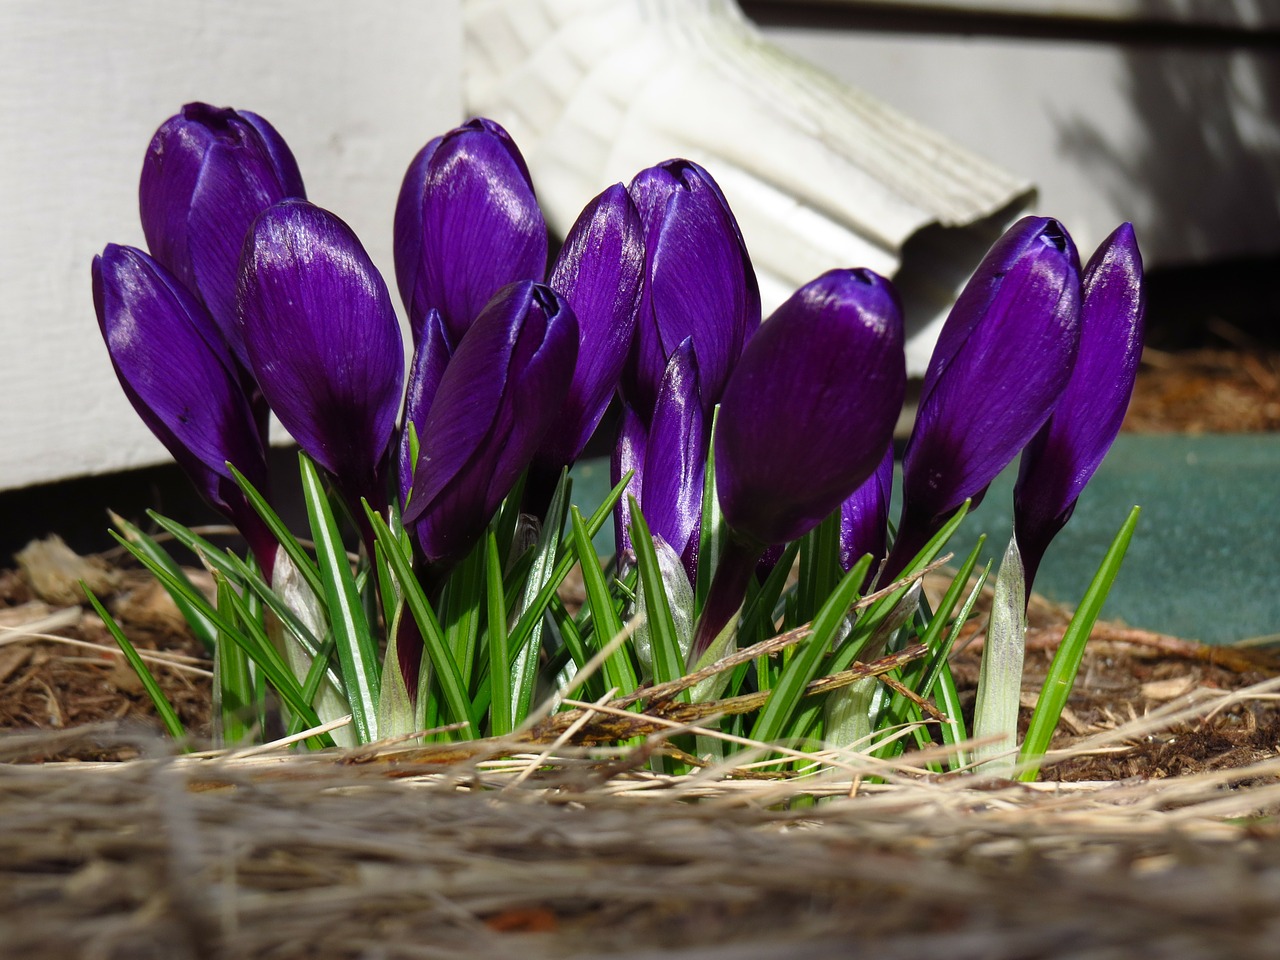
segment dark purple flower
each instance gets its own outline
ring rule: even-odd
[[[403,374],[402,339],[387,287],[350,227],[333,214],[302,200],[288,200],[271,207],[257,219],[246,242],[240,277],[240,307],[245,345],[253,372],[269,404],[305,452],[334,477],[341,491],[356,508],[361,496],[377,509],[385,506],[385,458],[402,396]]]
[[[886,574],[897,575],[966,498],[978,503],[993,479],[1021,450],[1050,415],[1069,378],[1079,342],[1079,262],[1075,247],[1063,226],[1053,219],[1030,217],[1021,219],[992,247],[961,294],[944,325],[926,373],[913,432],[905,452],[902,516]]]
[[[726,521],[736,532],[763,547],[798,539],[833,512],[881,463],[903,401],[906,381],[902,318],[896,294],[887,280],[868,270],[834,270],[802,287],[761,327],[741,357],[722,398],[716,437],[716,470],[719,499]]]
[[[648,429],[643,418],[624,402],[619,420],[618,433],[611,461],[611,485],[616,486],[629,471],[632,476],[613,512],[616,551],[620,557],[630,554],[632,548],[630,530],[632,520],[630,506],[632,497],[638,502],[642,499],[644,468],[644,457],[648,435]]]
[[[409,425],[412,424],[420,444],[422,439],[427,417],[439,385],[453,352],[438,311],[431,309],[427,314],[412,360],[405,398],[404,413],[398,453],[398,486],[401,506],[407,501],[413,480],[413,467],[409,438]]]
[[[289,197],[306,197],[295,159],[283,139],[265,119],[253,113],[192,103],[161,125],[154,136],[145,157],[140,184],[140,206],[143,229],[151,254],[206,304],[242,366],[248,363],[236,321],[236,283],[241,251],[248,229],[258,214],[276,202]]]
[[[801,288],[764,323],[745,349],[729,381],[721,403],[715,438],[716,482],[721,509],[731,533],[706,602],[695,647],[695,658],[719,632],[739,603],[758,559],[767,546],[800,538],[842,505],[883,463],[904,396],[906,380],[903,321],[897,296],[889,282],[869,270],[832,270]]]
[[[840,505],[840,565],[846,572],[865,555],[870,554],[874,561],[882,560],[887,554],[887,527],[892,489],[894,460],[892,444],[889,444],[877,469]],[[874,566],[869,575],[874,575]]]
[[[439,309],[451,341],[456,344],[499,288],[518,280],[542,280],[546,272],[548,240],[545,220],[537,204],[527,166],[508,133],[494,121],[477,118],[428,143],[413,160],[402,184],[395,215],[395,263],[398,283],[416,340],[429,308]]]
[[[1093,255],[1083,273],[1079,352],[1068,383],[1052,415],[1024,450],[1014,494],[1015,529],[1024,565],[1027,595],[1049,542],[1071,517],[1081,492],[1104,458],[1120,429],[1132,393],[1142,350],[1145,308],[1142,259],[1130,223],[1118,227]]]
[[[631,346],[642,286],[644,264],[643,229],[632,202],[621,184],[614,184],[590,202],[570,230],[547,283],[568,302],[579,324],[578,360],[563,409],[539,451],[535,462],[554,472],[577,459],[599,423],[617,387]]]
[[[542,284],[526,281],[509,284],[492,299],[457,346],[441,378],[421,433],[422,444],[411,495],[403,517],[406,527],[413,527],[428,561],[445,567],[466,555],[535,453],[563,404],[577,356],[578,332],[574,314],[562,297]]]
[[[265,451],[232,354],[208,311],[185,286],[148,255],[130,247],[108,245],[92,266],[93,296],[100,326],[115,372],[134,409],[179,463],[203,497],[239,527],[269,577],[276,543],[237,487],[226,464],[229,460],[265,495],[268,491]]]
[[[671,356],[660,387],[652,419],[645,438],[643,476],[639,503],[651,532],[661,537],[681,559],[691,583],[695,579],[699,545],[704,481],[709,444],[709,423],[704,417],[698,390],[698,365],[691,339],[686,339]]]
[[[760,301],[757,281],[736,222],[717,184],[703,168],[687,160],[672,160],[638,173],[628,188],[645,228],[646,277],[631,360],[623,377],[624,397],[646,420],[650,417],[670,357],[687,338],[692,338],[699,369],[699,390],[706,415],[719,401],[735,361],[760,322]]]

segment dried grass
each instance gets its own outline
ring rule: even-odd
[[[122,738],[120,730],[96,728],[0,738],[0,940],[8,957],[42,958],[424,957],[841,957],[865,951],[881,957],[1270,957],[1280,928],[1280,832],[1271,818],[1280,807],[1280,759],[1166,780],[1028,786],[966,777],[928,778],[909,765],[890,770],[856,754],[814,754],[808,776],[765,780],[749,762],[668,778],[638,769],[661,740],[632,752],[558,745],[553,754],[531,753],[529,743],[487,742],[470,758],[395,748],[340,756],[264,751],[183,758],[167,755],[161,741],[134,738],[147,757],[124,763],[22,762]],[[1278,695],[1280,680],[1231,692],[1195,691],[1134,722],[1086,739],[1076,750],[1111,751],[1187,720]]]

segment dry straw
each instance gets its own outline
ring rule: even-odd
[[[96,729],[8,736],[0,747],[0,939],[6,955],[25,958],[454,957],[799,958],[849,955],[979,957],[1273,957],[1280,897],[1280,844],[1271,817],[1280,806],[1280,759],[1168,780],[1038,785],[921,776],[916,755],[892,768],[854,752],[805,753],[802,773],[778,780],[760,767],[761,744],[727,764],[672,778],[643,770],[651,753],[665,749],[665,731],[628,751],[560,742],[544,750],[524,741],[481,741],[473,751],[390,747],[343,755],[300,755],[280,749],[175,757],[153,739],[135,743],[151,756],[125,763],[22,763],[42,755],[122,739],[119,730]],[[1126,725],[1085,738],[1075,751],[1108,751],[1236,705],[1277,696],[1280,680],[1227,693],[1200,690]],[[620,710],[583,704],[575,738]],[[659,726],[684,732],[698,725],[665,719]]]

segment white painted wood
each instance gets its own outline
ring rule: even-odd
[[[140,423],[119,389],[96,326],[89,281],[89,263],[107,242],[143,244],[137,213],[137,184],[143,155],[154,129],[185,102],[199,100],[253,110],[267,117],[285,136],[297,156],[311,199],[349,220],[392,285],[391,228],[394,203],[406,165],[423,142],[457,123],[461,115],[460,75],[461,35],[457,0],[382,0],[371,4],[332,0],[4,0],[0,10],[0,243],[0,489],[165,461],[169,456]]]
[[[1236,257],[1280,254],[1280,59],[1258,52],[1221,46],[1130,46],[1039,38],[929,35],[771,27],[764,31],[772,40],[992,160],[1033,180],[1039,189],[1037,212],[1062,218],[1086,255],[1121,220],[1133,221],[1149,267]],[[1276,3],[1254,7],[1275,12]]]
[[[947,228],[946,241],[915,247],[907,284],[899,284],[908,308],[907,359],[909,373],[923,375],[937,332],[955,294],[991,239],[1020,211],[1031,185],[857,89],[850,88],[768,42],[729,0],[464,0],[468,108],[502,122],[521,146],[550,224],[563,234],[589,199],[610,183],[629,180],[640,170],[675,156],[700,162],[716,178],[735,213],[755,266],[766,316],[803,283],[836,266],[863,266],[893,277],[900,269],[908,243],[926,228]],[[981,243],[968,242],[978,223]]]
[[[1050,21],[1065,18],[1120,22],[1149,22],[1188,25],[1210,25],[1219,27],[1274,28],[1280,25],[1280,5],[1271,0],[1209,0],[1205,2],[1182,0],[871,0],[815,0],[824,5],[851,9],[873,7],[880,11],[896,6],[913,12],[953,11],[967,14],[998,14]]]

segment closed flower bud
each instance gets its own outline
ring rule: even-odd
[[[441,378],[421,432],[421,448],[411,494],[403,515],[405,527],[412,527],[429,562],[445,567],[461,559],[471,548],[538,449],[564,401],[577,355],[578,332],[573,313],[564,300],[543,284],[524,281],[508,285],[493,298],[457,346]]]
[[[1110,448],[1120,428],[1132,394],[1142,350],[1145,309],[1142,259],[1130,223],[1119,227],[1098,247],[1083,273],[1079,352],[1068,383],[1052,415],[1024,450],[1014,494],[1015,530],[1025,569],[1025,587],[1027,596],[1048,544],[1071,517],[1080,494]]]
[[[1048,418],[1067,383],[1078,348],[1080,288],[1078,255],[1062,224],[1047,218],[1025,217],[1008,230],[986,255],[955,304],[943,326],[925,377],[913,432],[905,452],[902,515],[887,571],[890,577],[900,572],[951,514],[968,498],[978,503],[993,479],[1008,465]]]
[[[252,370],[271,408],[309,457],[334,476],[340,490],[356,508],[361,497],[380,510],[385,504],[385,459],[401,400],[404,375],[401,333],[386,286],[352,229],[335,215],[304,201],[290,200],[273,206],[257,219],[247,240],[240,278],[240,303],[244,340]]]
[[[151,255],[203,300],[243,367],[248,365],[236,320],[236,282],[241,252],[248,229],[260,212],[284,198],[306,196],[296,161],[282,137],[264,118],[250,112],[216,108],[204,103],[190,103],[158,128],[145,157],[140,184],[140,210],[143,229]]]
[[[547,263],[548,240],[545,220],[537,204],[527,166],[507,131],[493,121],[477,118],[428,143],[412,161],[402,185],[395,212],[394,245],[396,275],[415,340],[419,337],[428,309],[439,309],[451,342],[456,345],[495,293],[513,281],[544,279]]]

